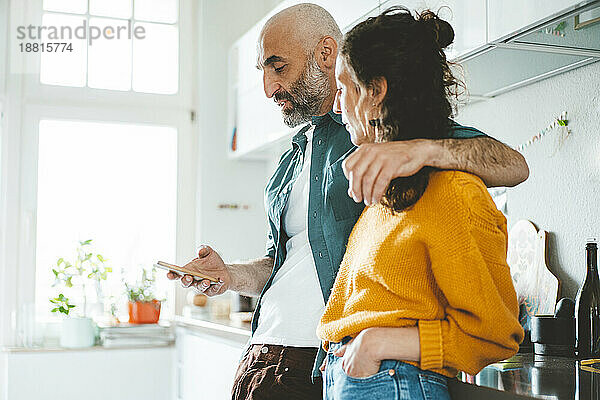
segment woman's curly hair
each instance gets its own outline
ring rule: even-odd
[[[381,142],[408,140],[420,138],[439,139],[448,137],[453,109],[450,97],[457,95],[458,88],[463,86],[453,75],[443,49],[453,42],[454,36],[453,28],[433,12],[428,10],[413,16],[408,9],[401,7],[392,7],[376,17],[372,17],[358,24],[345,35],[341,52],[360,84],[368,88],[375,78],[385,77],[387,84],[387,92],[381,106],[380,126],[382,134],[376,139]],[[433,168],[425,167],[411,177],[393,179],[383,197],[383,204],[394,211],[399,212],[415,204],[425,191]]]

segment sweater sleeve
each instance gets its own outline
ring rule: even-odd
[[[483,184],[473,177],[458,177],[447,189],[442,202],[436,212],[436,228],[439,232],[428,243],[432,273],[446,303],[444,319],[419,320],[419,329],[421,357],[420,365],[423,370],[450,367],[475,375],[486,365],[508,358],[515,354],[523,337],[523,331],[518,321],[518,303],[506,259],[507,236],[505,219],[496,209]]]

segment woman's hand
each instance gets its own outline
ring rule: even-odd
[[[334,352],[334,356],[343,357],[342,367],[348,376],[358,378],[366,377],[374,375],[379,371],[381,360],[378,356],[378,348],[381,343],[376,343],[372,334],[374,328],[370,328],[360,332],[355,338]]]
[[[338,349],[334,354],[339,357],[343,357],[342,366],[347,375],[353,377],[367,377],[376,374],[379,370],[381,361],[385,359],[411,361],[420,362],[420,349],[419,332],[417,327],[374,327],[363,330],[353,339],[345,345]]]

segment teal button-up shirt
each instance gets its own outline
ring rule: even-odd
[[[327,302],[352,229],[364,208],[364,203],[356,203],[347,195],[348,183],[342,169],[342,161],[356,149],[341,120],[341,115],[332,112],[312,118],[312,124],[315,125],[310,170],[310,179],[308,211],[308,236],[324,301]],[[257,328],[262,297],[271,285],[274,278],[286,258],[286,243],[289,238],[282,228],[283,213],[296,178],[302,170],[307,139],[304,133],[311,127],[307,124],[292,138],[292,147],[282,155],[277,168],[267,185],[265,192],[265,203],[270,229],[267,244],[267,256],[274,259],[274,268],[261,294],[252,322],[252,332]],[[485,135],[478,130],[453,123],[449,136],[453,138],[471,138]],[[312,374],[318,375],[319,359]]]

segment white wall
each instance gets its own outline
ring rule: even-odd
[[[199,146],[198,156],[199,160],[198,208],[199,212],[196,235],[198,244],[205,243],[218,250],[225,260],[263,257],[267,228],[263,202],[263,191],[270,172],[266,162],[230,160],[226,153],[231,138],[227,128],[227,99],[228,53],[232,44],[271,10],[280,1],[274,0],[251,1],[241,0],[203,0],[199,14],[200,42],[197,98]],[[249,205],[249,210],[218,209],[219,203]]]
[[[591,236],[600,236],[600,63],[595,63],[499,96],[493,99],[467,106],[460,113],[457,120],[462,123],[475,126],[492,136],[514,146],[526,141],[545,127],[563,111],[568,111],[569,127],[573,132],[558,152],[552,157],[555,136],[553,132],[523,151],[531,171],[529,179],[524,183],[508,190],[508,217],[509,229],[518,219],[529,219],[539,228],[549,232],[548,247],[548,265],[563,284],[562,294],[573,298],[585,275],[585,239]]]

